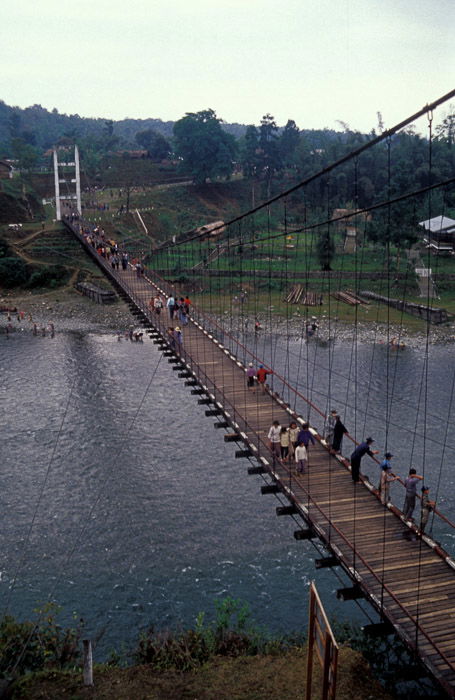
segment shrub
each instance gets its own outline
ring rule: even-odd
[[[26,263],[22,259],[14,257],[4,257],[0,259],[0,279],[2,287],[11,288],[27,283],[29,274],[29,269]]]
[[[10,256],[11,251],[9,246],[7,242],[3,239],[0,239],[0,258],[2,258]]]
[[[165,632],[156,632],[152,627],[141,636],[133,658],[138,664],[148,663],[161,670],[171,668],[187,670],[203,664],[215,655],[230,656],[253,655],[260,653],[282,653],[297,644],[297,638],[286,638],[271,640],[250,622],[250,612],[247,605],[230,597],[215,602],[216,613],[214,622],[206,623],[204,613],[198,613],[195,629],[179,633]]]
[[[27,286],[31,288],[42,287],[46,287],[55,288],[64,283],[67,277],[67,271],[65,267],[61,265],[46,265],[35,269],[29,278]]]
[[[56,621],[55,616],[58,610],[53,604],[48,604],[42,610],[38,610],[38,622],[34,623],[30,621],[18,622],[13,616],[5,615],[0,622],[0,677],[5,677],[12,674],[21,675],[27,672],[41,670],[47,668],[67,668],[77,663],[80,657],[79,642],[82,629],[81,623],[75,628],[63,629]]]

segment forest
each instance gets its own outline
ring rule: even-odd
[[[21,172],[50,169],[49,149],[79,144],[84,172],[93,181],[99,179],[108,158],[140,158],[158,163],[171,162],[198,186],[210,181],[240,176],[261,183],[264,198],[312,175],[372,139],[384,130],[381,114],[377,114],[377,125],[367,134],[351,130],[348,125],[340,122],[340,132],[325,128],[317,130],[300,129],[292,118],[282,127],[278,126],[272,114],[265,114],[257,125],[226,124],[212,109],[187,114],[175,123],[152,119],[143,120],[127,119],[118,121],[84,118],[77,115],[62,115],[55,109],[50,112],[39,105],[21,109],[0,102],[0,159],[11,159]],[[431,141],[431,175],[429,171],[430,150],[428,134],[417,133],[412,125],[362,156],[356,162],[337,169],[336,174],[327,184],[333,206],[366,207],[397,192],[412,191],[453,177],[455,162],[455,114],[451,105],[440,116],[440,122],[432,124]],[[453,195],[448,194],[445,206],[454,207]],[[354,180],[356,201],[352,202]],[[321,192],[313,192],[319,198]]]

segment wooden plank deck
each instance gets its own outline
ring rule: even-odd
[[[305,476],[295,474],[293,467],[272,459],[266,437],[273,419],[287,425],[291,421],[290,409],[277,397],[258,389],[253,393],[246,388],[245,367],[206,330],[193,319],[183,329],[183,343],[180,356],[215,404],[223,410],[220,420],[227,420],[268,471],[285,495],[333,554],[365,596],[385,618],[390,621],[402,639],[416,652],[450,697],[455,697],[455,570],[452,562],[426,538],[415,536],[412,529],[403,522],[396,510],[383,506],[368,481],[354,484],[347,466],[342,459],[331,456],[325,446],[318,441],[309,451],[309,467]],[[155,282],[146,278],[138,278],[133,270],[115,271],[102,259],[100,263],[107,273],[144,313],[165,338],[169,319],[165,310],[159,317],[148,310],[148,302],[156,292]],[[371,464],[372,473],[378,468]]]

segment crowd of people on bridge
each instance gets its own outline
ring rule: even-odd
[[[315,439],[325,444],[331,455],[340,455],[343,436],[348,433],[337,411],[333,409],[326,417],[324,438],[320,437],[316,430],[310,428],[308,422],[299,419],[299,428],[296,421],[291,421],[288,426],[282,426],[278,420],[273,421],[267,435],[268,443],[273,461],[277,460],[283,464],[293,464],[296,475],[309,475],[310,456],[311,447],[315,445]],[[387,451],[382,460],[378,462],[378,471],[377,494],[382,504],[386,506],[391,505],[389,489],[391,483],[401,478],[392,471],[393,454]],[[409,473],[404,481],[405,497],[402,511],[404,519],[410,524],[414,523],[414,513],[417,495],[417,486],[423,482],[423,476],[417,474],[415,468],[410,468]],[[354,486],[361,481],[361,461],[365,455],[375,458],[380,451],[372,448],[374,441],[373,437],[368,437],[356,446],[350,457],[351,478]],[[429,498],[430,488],[426,485],[421,485],[421,510],[419,526],[420,532],[424,533],[430,514],[437,504]],[[247,369],[247,387],[251,388],[254,377],[251,364]]]

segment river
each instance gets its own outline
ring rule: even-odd
[[[292,535],[297,526],[290,518],[276,518],[274,497],[260,495],[261,476],[247,476],[248,461],[234,459],[235,445],[223,442],[223,431],[214,430],[212,420],[150,340],[143,343],[118,342],[113,333],[75,330],[37,338],[26,332],[0,336],[1,397],[2,407],[1,471],[2,547],[0,553],[0,608],[26,619],[48,599],[62,605],[62,621],[69,622],[73,613],[85,620],[87,636],[102,636],[95,652],[96,660],[106,659],[111,650],[130,650],[142,629],[151,624],[158,629],[192,625],[199,610],[213,614],[214,601],[228,595],[249,603],[255,622],[276,634],[306,629],[309,581],[315,579],[329,614],[363,623],[368,621],[358,604],[337,602],[335,590],[349,583],[335,570],[315,570],[314,559],[320,556],[312,543],[296,541]],[[431,346],[430,362],[425,364],[425,346],[391,354],[387,347],[347,342],[306,344],[297,337],[288,340],[279,334],[267,345],[256,341],[256,350],[296,380],[300,390],[324,409],[333,405],[341,412],[349,429],[360,439],[371,433],[382,452],[386,439],[399,475],[406,475],[410,460],[425,476],[444,513],[455,520],[453,412],[451,398],[454,362],[452,346]],[[454,530],[435,523],[434,535],[451,554],[455,554]],[[391,499],[402,504],[402,488],[394,484]],[[428,427],[426,441],[422,441],[424,417]],[[275,389],[287,393],[275,376]],[[370,474],[376,479],[374,463],[369,464]],[[364,603],[364,608],[374,620],[373,611]],[[306,409],[300,401],[297,407],[303,414]],[[309,417],[318,425],[317,413]]]

